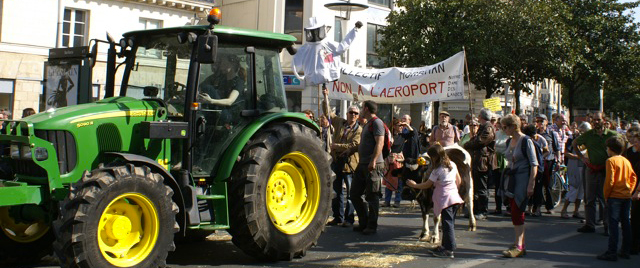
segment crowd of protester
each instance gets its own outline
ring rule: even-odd
[[[467,150],[471,156],[471,166],[474,194],[473,214],[480,220],[486,219],[489,214],[511,217],[515,233],[513,245],[503,252],[504,257],[520,257],[526,254],[524,225],[526,216],[537,217],[556,214],[563,219],[577,219],[585,224],[576,231],[583,233],[594,233],[597,225],[603,225],[603,234],[609,235],[609,244],[605,253],[598,255],[598,259],[613,261],[635,255],[640,251],[640,191],[637,186],[637,174],[640,170],[640,126],[636,120],[630,124],[623,120],[618,124],[603,116],[601,112],[589,113],[582,122],[570,122],[564,114],[553,114],[550,121],[545,114],[538,114],[530,124],[525,116],[507,115],[501,118],[483,108],[477,115],[469,114],[461,121],[450,118],[448,111],[440,111],[437,124],[429,128],[423,120],[417,129],[412,128],[410,115],[392,119],[389,129],[376,115],[377,103],[365,100],[361,109],[356,106],[349,107],[346,120],[331,114],[329,118],[322,116],[319,123],[324,133],[333,137],[331,144],[326,144],[334,159],[333,170],[337,176],[334,183],[333,218],[328,224],[349,227],[364,234],[376,234],[380,207],[400,207],[402,186],[422,189],[434,187],[434,214],[443,216],[443,242],[431,253],[437,257],[452,258],[456,246],[452,228],[457,211],[465,205],[457,191],[460,177],[455,166],[445,154],[444,148],[457,144]],[[401,168],[405,159],[416,159],[423,153],[427,153],[432,160],[429,177],[423,180],[417,172],[402,175],[408,176],[405,186],[393,171]],[[568,187],[560,201],[552,199],[553,173],[564,174]],[[490,188],[494,189],[495,211],[489,211]],[[386,160],[381,152],[387,139],[390,144],[390,152]],[[618,226],[622,226],[622,244],[618,251]],[[312,111],[304,111],[310,118],[314,118]],[[360,221],[354,226],[355,214]],[[584,205],[584,216],[579,212]]]

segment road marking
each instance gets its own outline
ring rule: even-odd
[[[541,242],[548,243],[553,243],[566,239],[570,238],[574,236],[580,235],[580,233],[576,232],[570,232],[565,234],[541,240]]]
[[[477,266],[494,260],[496,259],[474,259],[469,261],[461,263],[456,263],[446,267],[450,268],[469,268]]]

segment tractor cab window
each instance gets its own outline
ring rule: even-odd
[[[191,47],[187,44],[179,44],[175,35],[167,35],[159,36],[141,36],[136,39],[137,48],[135,56],[135,60],[129,68],[131,68],[126,92],[126,96],[140,99],[157,98],[162,100],[167,103],[168,111],[170,117],[182,117],[184,113],[186,86],[190,57]]]
[[[199,78],[197,100],[202,104],[202,108],[208,110],[220,110],[220,119],[222,124],[234,124],[239,118],[241,110],[249,109],[253,106],[252,93],[249,89],[251,88],[250,63],[250,58],[249,54],[245,53],[243,47],[219,45],[217,56],[217,61],[213,64],[201,64]]]
[[[198,177],[210,177],[214,168],[227,147],[246,125],[250,122],[251,118],[241,116],[241,111],[254,109],[255,105],[253,90],[251,59],[250,54],[245,53],[245,47],[226,44],[219,44],[216,61],[214,64],[201,64],[196,98],[201,105],[195,117],[204,119],[205,125],[205,132],[199,136],[193,149],[193,176]]]
[[[278,51],[274,50],[260,49],[256,49],[256,77],[257,108],[262,112],[284,112],[287,108],[285,92],[283,83]]]

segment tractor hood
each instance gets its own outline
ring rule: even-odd
[[[152,121],[155,116],[155,109],[159,106],[158,102],[141,100],[129,97],[112,97],[92,103],[82,104],[59,108],[53,108],[41,113],[30,116],[21,120],[28,123],[32,123],[35,129],[49,129],[47,130],[76,128],[80,126],[84,123],[89,123],[95,120],[103,120],[108,121],[113,118],[141,117],[145,117]]]

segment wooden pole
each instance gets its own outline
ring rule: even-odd
[[[327,152],[331,153],[331,144],[333,143],[332,138],[333,133],[332,129],[331,114],[331,108],[329,104],[328,94],[326,95],[323,94],[322,108],[325,116],[329,123],[328,132],[326,141],[327,145]],[[321,90],[323,91],[326,89],[326,85],[324,82],[321,86]]]
[[[474,114],[473,109],[473,105],[472,96],[470,88],[470,80],[468,67],[466,54],[466,50],[464,46],[463,45],[464,59],[465,69],[467,80],[467,87],[469,95],[469,110],[472,115]]]
[[[318,103],[317,108],[317,112],[316,116],[319,118],[322,111],[321,108],[321,97],[320,99],[321,93],[321,89],[322,91],[321,85],[318,85],[317,88],[317,101]]]

